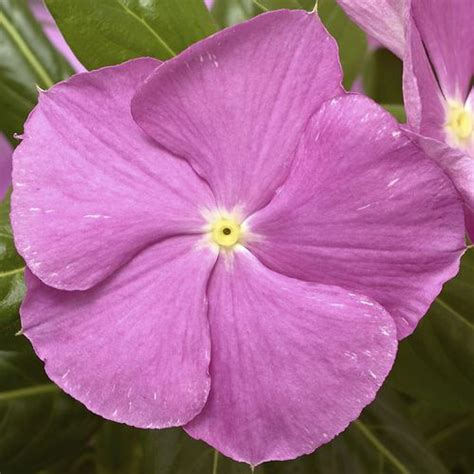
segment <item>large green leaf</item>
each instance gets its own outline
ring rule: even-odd
[[[41,28],[33,18],[28,8],[25,0],[1,0],[0,5],[0,128],[13,143],[13,134],[22,131],[23,124],[28,114],[37,101],[36,85],[46,90],[55,83],[66,78],[71,74],[72,70],[61,55],[52,47],[43,33]]]
[[[427,402],[435,406],[451,410],[474,410],[474,250],[470,249],[463,258],[460,274],[446,285],[441,295],[435,302],[427,315],[423,318],[414,334],[401,343],[399,352],[391,380],[397,388],[416,398]]]
[[[108,65],[117,64],[136,57],[148,56],[167,60],[195,42],[215,32],[215,26],[209,12],[201,0],[46,0],[47,5],[63,34],[77,57],[86,68],[93,69]]]
[[[9,199],[7,199],[0,204],[0,349],[9,349],[14,347],[18,348],[25,345],[23,338],[14,337],[20,328],[18,312],[24,293],[24,285],[23,280],[24,264],[22,259],[17,253],[15,249],[9,221]]]
[[[4,474],[33,473],[61,459],[74,457],[83,450],[84,446],[99,423],[99,419],[85,410],[85,408],[65,395],[45,377],[41,363],[32,352],[22,352],[0,349],[0,424],[1,428],[0,445],[0,472]]]
[[[438,455],[450,472],[455,473],[472,473],[474,466],[474,451],[472,448],[472,443],[474,439],[474,413],[467,413],[455,414],[441,410],[437,408],[422,402],[416,402],[412,404],[410,411],[412,419],[424,433],[431,448],[436,451]]]
[[[472,413],[453,419],[451,414],[442,427],[435,433],[431,435],[428,441],[433,450],[435,450],[451,473],[472,473],[474,470],[474,450],[472,449],[474,437],[474,416]]]

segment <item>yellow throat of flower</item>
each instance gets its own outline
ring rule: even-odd
[[[211,233],[212,239],[214,243],[221,247],[229,249],[235,246],[241,239],[242,235],[242,231],[241,226],[238,221],[232,218],[217,218],[212,224],[211,229]]]
[[[468,110],[463,103],[453,101],[449,103],[449,107],[447,113],[446,129],[451,138],[457,143],[464,144],[472,138],[474,133],[474,119],[472,111]]]

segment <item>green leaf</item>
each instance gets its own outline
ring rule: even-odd
[[[247,464],[235,462],[219,454],[211,447],[190,437],[181,429],[168,429],[157,431],[150,431],[145,434],[144,467],[143,472],[153,474],[198,474],[202,473],[217,474],[249,474],[250,469]],[[256,474],[261,474],[261,470],[257,467]]]
[[[136,57],[149,56],[164,60],[170,58],[197,41],[215,32],[215,26],[209,12],[201,0],[100,0],[46,0],[47,5],[68,43],[82,64],[89,69],[93,69],[108,65],[117,64]]]
[[[108,474],[219,474],[249,474],[250,470],[248,465],[235,462],[217,453],[214,449],[207,445],[191,438],[180,428],[157,430],[141,430],[110,422],[105,422],[97,433],[94,440],[96,465],[94,470],[87,473]],[[258,467],[255,473],[260,474],[264,472],[262,467]]]
[[[474,466],[474,451],[472,448],[472,440],[474,440],[474,417],[471,413],[470,415],[465,415],[453,421],[451,416],[448,422],[428,439],[430,446],[436,451],[447,467],[450,472],[471,473]]]
[[[59,461],[38,472],[37,474],[100,474],[96,471],[96,467],[93,448],[87,445],[82,451],[75,454],[73,458],[67,458]]]
[[[14,335],[21,329],[18,314],[19,308],[24,295],[24,284],[23,279],[24,267],[24,263],[20,256],[16,252],[9,222],[9,199],[0,203],[0,349],[20,348],[20,346],[25,346],[25,340]]]
[[[251,0],[215,0],[212,9],[212,14],[218,25],[222,28],[240,23],[253,17],[259,13],[261,13],[261,9]]]
[[[282,9],[302,9],[311,10],[314,8],[315,0],[254,0],[254,3],[259,7],[266,11]]]
[[[474,398],[474,252],[471,248],[463,258],[460,274],[446,285],[441,295],[435,302],[427,315],[423,318],[414,334],[401,343],[399,352],[393,372],[392,383],[399,389],[410,395],[440,408],[459,411],[474,410],[473,402]]]
[[[85,450],[84,452],[76,456],[75,459],[62,461],[51,466],[38,472],[38,474],[97,474],[95,470],[95,461],[93,457],[93,452],[90,450]]]
[[[400,104],[380,104],[389,112],[401,123],[405,123],[406,121],[406,112],[404,106]]]
[[[41,363],[33,353],[4,350],[0,350],[0,425],[2,429],[0,440],[0,470],[1,474],[35,473],[60,459],[75,457],[84,447],[91,435],[98,426],[99,418],[86,411],[84,407],[64,394],[45,377]]]
[[[26,117],[37,101],[36,85],[46,90],[55,83],[68,77],[73,71],[64,59],[51,45],[45,36],[40,26],[33,18],[28,8],[25,0],[1,0],[0,5],[0,130],[4,133],[13,144],[13,134],[21,131]]]
[[[318,5],[318,12],[322,21],[325,25],[329,32],[336,40],[338,44],[341,64],[344,72],[344,78],[343,83],[346,89],[350,90],[354,82],[361,72],[367,52],[367,41],[365,33],[361,30],[350,20],[339,6],[335,0],[319,0]]]
[[[401,60],[388,50],[383,48],[379,48],[372,52],[364,65],[362,74],[364,90],[369,96],[379,103],[386,104],[403,104],[402,77],[403,66]]]
[[[470,473],[474,464],[474,450],[472,450],[472,441],[474,438],[474,413],[469,413],[455,414],[441,410],[437,408],[422,402],[415,402],[411,408],[411,417],[425,434],[428,444],[434,449],[449,471],[453,473]]]
[[[130,474],[142,472],[144,463],[144,449],[145,443],[142,439],[147,435],[148,431],[133,428],[126,425],[106,421],[97,433],[95,439],[95,450],[96,472],[102,474]]]

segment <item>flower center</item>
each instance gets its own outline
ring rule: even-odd
[[[458,142],[464,142],[468,140],[473,136],[474,126],[474,120],[472,112],[465,107],[461,102],[451,102],[449,105],[449,109],[447,113],[447,119],[446,128],[450,135]]]
[[[242,233],[240,224],[233,219],[227,218],[221,218],[212,223],[212,238],[215,243],[222,247],[231,248],[239,242]]]

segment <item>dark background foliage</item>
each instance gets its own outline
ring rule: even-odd
[[[291,462],[269,463],[254,469],[257,474],[315,473],[334,474],[434,474],[441,473],[466,474],[474,472],[474,251],[470,248],[464,258],[460,275],[447,285],[413,335],[402,342],[395,367],[377,398],[343,434],[313,454]],[[193,440],[179,429],[156,431],[135,429],[106,421],[94,415],[63,393],[47,379],[40,363],[25,338],[17,334],[20,328],[18,311],[24,292],[23,276],[24,264],[15,251],[8,218],[9,202],[7,198],[0,206],[0,473],[5,474],[130,474],[249,473],[249,467],[224,458],[207,445]],[[45,0],[76,56],[89,69],[122,62],[133,57],[150,56],[166,60],[196,41],[224,27],[244,20],[264,11],[283,7],[313,9],[314,0],[217,0],[210,14],[201,0]],[[21,132],[23,122],[37,100],[37,87],[47,88],[72,74],[72,69],[48,41],[31,14],[25,0],[0,0],[0,130],[15,144],[14,133]],[[403,121],[404,117],[401,88],[402,64],[389,51],[368,45],[367,38],[344,14],[333,0],[319,0],[319,13],[327,28],[339,43],[346,88],[359,87]]]

